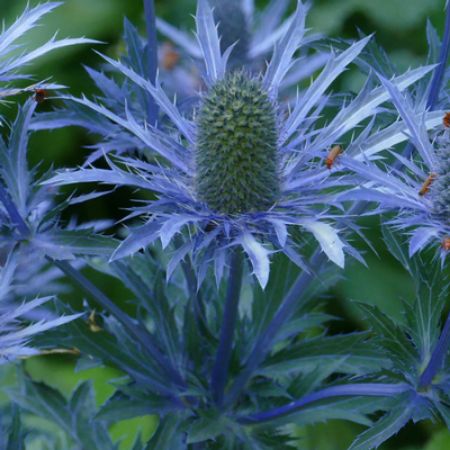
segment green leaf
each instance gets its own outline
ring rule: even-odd
[[[168,411],[177,409],[174,405],[164,398],[159,396],[154,396],[147,392],[137,390],[136,385],[132,397],[128,396],[119,390],[102,406],[97,416],[98,420],[103,420],[110,423],[127,419],[153,414],[163,414]]]
[[[187,437],[187,443],[191,444],[203,442],[217,437],[226,432],[227,422],[224,417],[214,413],[209,412],[201,414],[199,418],[194,421],[188,430]]]
[[[148,443],[145,450],[185,450],[186,448],[184,433],[180,429],[181,418],[174,414],[161,419],[156,432],[152,438]]]
[[[416,350],[412,345],[410,341],[402,330],[387,316],[380,311],[375,307],[363,303],[357,304],[365,313],[372,328],[379,336],[381,344],[385,350],[392,354],[392,361],[395,366],[408,373],[413,369],[417,367],[419,358]]]
[[[375,423],[375,425],[366,431],[359,435],[352,445],[348,450],[370,450],[376,448],[403,428],[411,418],[412,414],[411,408],[406,402],[402,402]]]
[[[367,341],[368,334],[361,334],[340,335],[316,338],[291,345],[268,358],[258,372],[262,375],[270,376],[276,376],[299,373],[306,373],[340,359],[342,364],[335,368],[337,372],[359,375],[381,370],[381,368],[390,366],[390,361],[386,356],[380,353],[379,348]]]

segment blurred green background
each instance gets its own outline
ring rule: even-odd
[[[445,0],[313,0],[308,25],[313,30],[332,37],[358,38],[358,28],[366,34],[375,33],[377,39],[401,70],[424,62],[427,50],[426,33],[426,21],[430,19],[442,37]],[[366,248],[369,270],[353,262],[346,270],[344,280],[334,288],[328,301],[330,312],[345,318],[330,327],[331,332],[350,331],[366,327],[356,308],[352,308],[352,300],[363,301],[377,305],[384,311],[401,321],[401,299],[412,299],[413,291],[411,282],[403,270],[388,254],[382,242],[376,221],[367,221],[367,233],[378,253],[374,254]],[[62,6],[45,18],[43,25],[27,36],[27,41],[31,43],[43,42],[59,29],[59,36],[95,38],[105,43],[95,48],[116,57],[121,49],[122,22],[125,15],[144,32],[142,0],[66,0]],[[98,67],[101,59],[87,46],[78,46],[73,48],[57,51],[35,63],[29,71],[36,75],[37,80],[51,76],[55,81],[67,85],[73,94],[85,93],[89,96],[95,92],[81,64]],[[118,374],[108,369],[95,369],[85,372],[73,373],[74,361],[69,358],[53,357],[38,357],[26,362],[27,369],[36,380],[43,380],[60,389],[66,396],[79,380],[94,378],[98,403],[103,401],[113,392],[107,381]],[[30,158],[32,163],[44,160],[46,165],[71,166],[81,163],[89,152],[84,147],[95,142],[95,138],[76,128],[47,132],[32,137]],[[417,426],[410,425],[380,449],[385,450],[450,450],[450,433],[438,424],[422,424]],[[346,423],[335,421],[328,424],[298,430],[304,450],[345,450],[361,427]],[[157,15],[185,28],[191,28],[193,24],[191,16],[195,9],[195,0],[156,0]],[[121,216],[120,208],[127,206],[128,196],[118,192],[111,200],[94,202],[76,212],[82,220],[89,219]],[[143,428],[147,435],[152,432],[156,420],[147,418],[118,426],[112,431],[116,438],[123,437],[122,449],[129,449],[137,428]],[[0,0],[0,17],[8,25],[22,12],[27,0]],[[116,286],[111,286],[108,280],[98,279],[99,286],[119,299]],[[352,76],[341,81],[347,90],[352,88]],[[2,106],[12,118],[14,106]],[[43,449],[37,441],[32,450]],[[37,0],[30,0],[31,5],[38,4]],[[262,8],[267,1],[258,1]]]

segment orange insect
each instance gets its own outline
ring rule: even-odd
[[[343,148],[339,145],[334,145],[330,150],[325,160],[325,164],[327,168],[331,170],[337,157],[343,152]]]
[[[435,180],[437,178],[437,174],[435,173],[430,173],[429,175],[423,184],[419,192],[419,195],[422,196],[426,195],[429,191],[432,184]]]
[[[162,45],[162,51],[161,64],[164,69],[169,71],[173,70],[178,63],[180,59],[180,55],[175,49],[173,45],[167,42]]]
[[[35,93],[34,100],[39,104],[43,103],[47,97],[48,95],[47,91],[46,90],[41,88],[37,88],[36,90],[35,88]]]
[[[450,128],[450,112],[447,112],[444,117],[443,119],[443,123],[446,128]]]
[[[448,251],[446,252],[450,251],[450,237],[446,237],[443,239],[442,246],[443,250]]]

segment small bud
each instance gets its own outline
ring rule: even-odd
[[[241,0],[215,0],[212,4],[214,8],[214,18],[218,26],[218,30],[221,41],[220,40],[222,54],[231,45],[235,44],[229,60],[230,67],[241,67],[246,64],[250,43],[250,34],[248,21],[241,4]]]
[[[433,208],[433,213],[437,219],[444,223],[445,225],[450,227],[450,148],[445,143],[439,152],[438,151],[439,165],[437,172],[437,176],[430,189],[430,193],[432,194]]]

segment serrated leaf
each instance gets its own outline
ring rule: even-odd
[[[392,436],[402,429],[411,418],[412,411],[409,405],[403,402],[404,403],[397,406],[375,423],[375,425],[368,430],[362,433],[353,443],[349,450],[371,450],[376,448]]]
[[[185,450],[186,448],[184,433],[180,428],[181,419],[175,414],[166,417],[160,421],[156,432],[145,448],[145,450]]]

